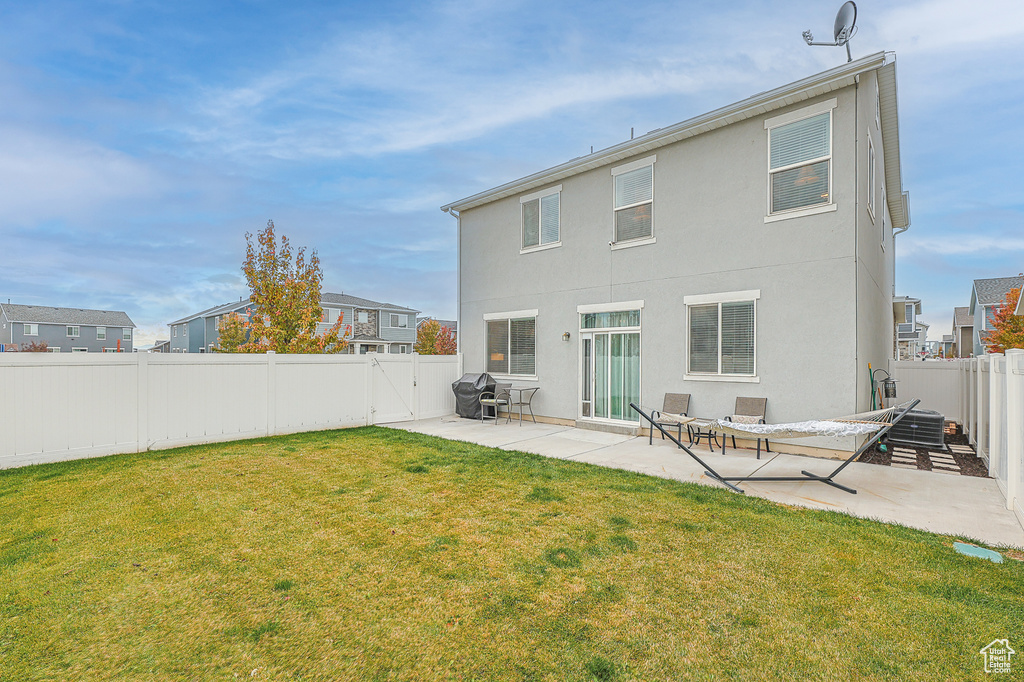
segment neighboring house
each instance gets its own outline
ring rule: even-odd
[[[955,357],[955,339],[954,335],[943,335],[943,336],[938,348],[938,354],[947,359]]]
[[[382,303],[345,294],[322,293],[323,322],[317,327],[320,333],[326,332],[341,318],[343,323],[343,336],[349,341],[348,352],[361,354],[369,352],[390,353],[412,353],[416,335],[415,321],[417,310],[387,303]],[[252,306],[249,298],[211,308],[171,323],[170,352],[211,352],[218,346],[220,322],[227,314],[236,313],[247,316]]]
[[[968,358],[973,356],[974,347],[973,328],[973,318],[969,311],[969,307],[954,307],[953,330],[953,338],[955,345],[956,357],[963,358]]]
[[[170,353],[170,340],[158,340],[152,347],[147,350],[147,352],[154,353]]]
[[[430,321],[436,321],[441,328],[448,328],[452,333],[453,338],[457,340],[458,326],[457,321],[453,320],[444,320],[428,316],[417,318],[416,324],[417,328],[417,334],[423,323]]]
[[[708,417],[732,414],[737,396],[768,397],[768,421],[779,422],[849,414],[871,408],[867,364],[883,368],[893,353],[894,237],[909,226],[909,200],[901,179],[895,61],[878,53],[441,207],[458,218],[459,280],[459,342],[466,372],[485,372],[517,384],[540,386],[532,406],[543,417],[595,428],[636,427],[640,420],[628,403],[660,408],[665,392],[692,393],[693,415]]]
[[[917,316],[921,314],[922,310],[920,299],[903,296],[893,297],[893,311],[896,328],[896,349],[895,360],[911,360],[916,359],[918,352],[924,349],[927,339],[927,325],[918,321]]]
[[[132,342],[135,325],[125,312],[11,304],[0,304],[0,345],[19,347],[23,344],[46,343],[50,352],[133,352]]]
[[[1024,287],[1024,275],[1019,274],[1015,277],[1008,277],[974,280],[968,313],[973,318],[973,349],[974,355],[979,356],[987,352],[984,343],[984,338],[990,330],[994,320],[995,312],[1004,301],[1007,294],[1013,289]]]

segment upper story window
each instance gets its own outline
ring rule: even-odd
[[[96,336],[97,340],[106,340],[106,327],[96,327]]]
[[[80,326],[66,326],[66,337],[80,337]]]
[[[177,325],[172,325],[172,338],[177,336]]]
[[[761,293],[755,290],[712,295],[685,296],[684,301],[687,311],[687,375],[756,376],[755,349],[756,327],[755,304]]]
[[[485,314],[486,329],[487,371],[499,375],[522,376],[536,376],[536,310],[504,313]]]
[[[408,316],[401,314],[390,314],[384,318],[388,321],[388,325],[392,328],[408,328]]]
[[[831,204],[831,129],[832,109],[837,104],[835,99],[765,121],[769,139],[769,213],[772,214]]]
[[[913,323],[914,321],[915,305],[909,303],[905,305],[905,318],[906,322]]]
[[[560,197],[561,185],[520,197],[522,220],[522,249],[526,250],[543,246],[556,245],[560,243]]]
[[[38,336],[38,324],[23,324],[23,332],[24,336]]]
[[[367,311],[359,311],[357,314],[357,321],[360,323],[368,323],[369,316]]]
[[[127,341],[132,341],[132,328],[123,328],[123,333],[122,340]]]
[[[337,323],[342,314],[341,309],[335,308],[324,307],[322,320],[324,323],[333,324]]]
[[[188,323],[186,323],[182,325],[183,332],[183,336],[187,336],[188,334]]]
[[[611,169],[614,179],[614,239],[616,243],[653,237],[653,169],[656,157],[653,156]]]

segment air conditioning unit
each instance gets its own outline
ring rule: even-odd
[[[944,451],[946,447],[944,441],[944,435],[945,423],[944,416],[936,411],[926,410],[910,410],[887,434],[889,441],[893,443]]]

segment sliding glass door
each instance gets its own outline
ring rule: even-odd
[[[640,416],[628,405],[632,402],[640,404],[640,349],[639,310],[613,313],[581,314],[581,405],[580,414],[582,418],[589,418],[637,422]],[[621,330],[598,330],[598,324],[602,327],[632,327],[637,329]]]

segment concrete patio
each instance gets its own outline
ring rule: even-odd
[[[843,512],[851,515],[904,525],[937,533],[976,539],[994,545],[1024,548],[1024,528],[1006,507],[994,479],[952,475],[854,462],[837,477],[837,481],[858,491],[856,496],[818,482],[753,482],[739,484],[746,493],[785,504]],[[540,423],[484,423],[452,416],[386,425],[394,428],[504,449],[634,471],[660,477],[720,487],[689,455],[655,436],[653,447],[646,438]],[[825,475],[835,469],[839,461],[775,453],[762,453],[762,460],[756,460],[754,451],[729,449],[725,456],[702,446],[693,451],[723,476],[800,476],[801,469]]]

